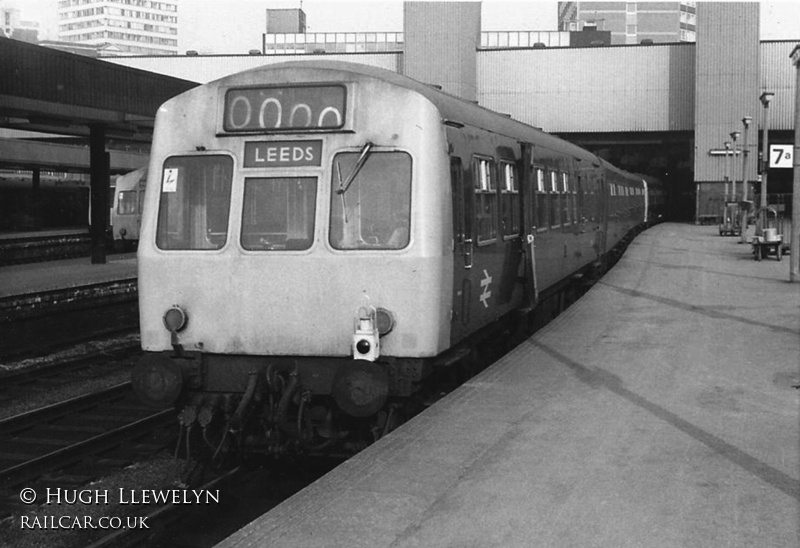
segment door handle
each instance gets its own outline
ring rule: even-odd
[[[465,269],[472,269],[473,247],[473,240],[470,238],[465,238],[463,242],[464,246],[464,253]]]

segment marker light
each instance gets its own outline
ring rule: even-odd
[[[185,328],[188,320],[188,317],[184,309],[176,305],[166,311],[163,317],[163,321],[166,329],[172,333],[178,332]]]
[[[356,349],[360,354],[365,355],[369,354],[371,349],[371,345],[369,341],[365,339],[360,339],[356,344]]]
[[[383,336],[389,333],[393,329],[395,321],[392,312],[379,306],[376,310],[376,325],[379,335]]]
[[[359,307],[355,318],[354,333],[352,341],[353,358],[374,361],[379,357],[380,353],[379,335],[376,323],[376,311],[374,307],[368,305]]]

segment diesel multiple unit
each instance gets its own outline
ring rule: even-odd
[[[600,271],[609,251],[631,233],[659,217],[664,198],[658,183],[619,170],[589,152],[546,133],[397,74],[357,64],[315,61],[281,63],[250,70],[195,88],[165,103],[157,114],[138,249],[141,343],[146,354],[133,375],[138,395],[155,406],[180,405],[183,429],[214,454],[242,444],[274,452],[341,446],[366,433],[375,436],[391,428],[396,411],[416,394],[426,376],[472,359],[486,341],[520,324],[541,302]]]

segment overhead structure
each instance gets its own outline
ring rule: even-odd
[[[150,143],[155,114],[159,106],[168,99],[197,85],[197,83],[136,69],[124,67],[93,58],[60,51],[6,38],[0,38],[0,127],[54,134],[89,137],[93,125],[104,125],[107,138]]]
[[[112,64],[96,59],[51,49],[7,38],[0,38],[0,127],[42,133],[89,138],[90,149],[88,170],[91,178],[91,203],[92,263],[105,263],[103,241],[108,219],[110,161],[105,144],[110,140],[150,144],[156,111],[161,104],[172,97],[198,85],[194,82]],[[0,167],[7,156],[0,139]]]

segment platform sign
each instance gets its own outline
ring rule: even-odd
[[[793,145],[789,144],[775,144],[770,145],[769,168],[792,168],[792,163]]]

